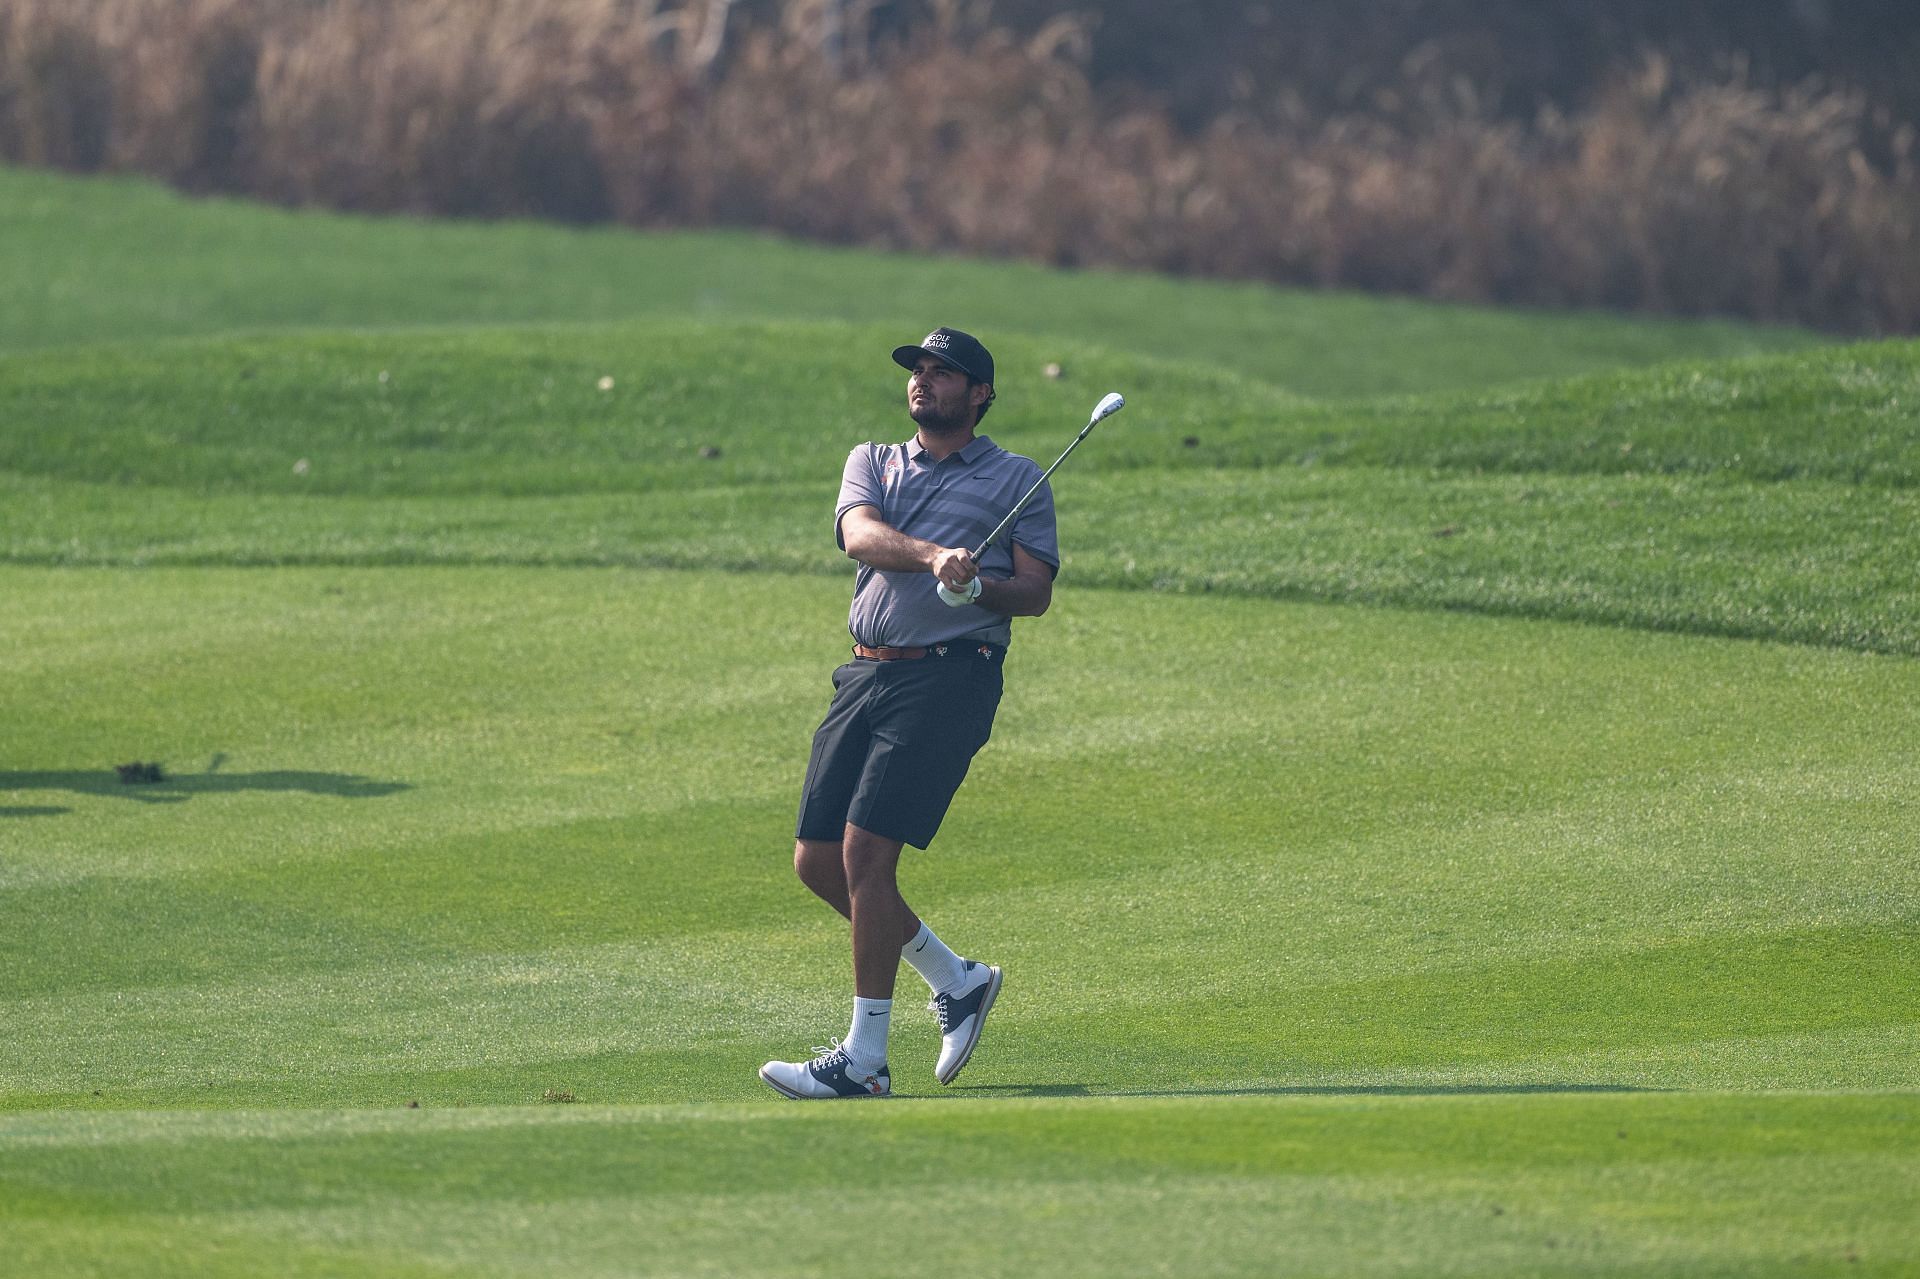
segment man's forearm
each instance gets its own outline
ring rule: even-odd
[[[877,570],[892,572],[932,572],[950,588],[959,589],[979,573],[968,549],[948,548],[908,535],[881,520],[866,507],[854,507],[841,520],[841,539],[848,556]],[[1046,611],[1051,601],[1051,572],[1019,547],[1015,548],[1015,573],[1007,579],[980,578],[980,606],[1005,616],[1038,616]]]
[[[905,534],[877,519],[843,522],[846,555],[876,569],[895,572],[923,572],[929,570],[934,556],[942,549],[934,544]]]
[[[1017,575],[1007,579],[981,578],[981,593],[978,602],[980,606],[1004,616],[1037,616],[1045,612],[1051,601],[1051,580]]]

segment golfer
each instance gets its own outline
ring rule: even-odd
[[[850,1032],[807,1062],[768,1061],[759,1076],[781,1094],[796,1099],[884,1096],[891,1092],[887,1050],[896,973],[902,957],[927,981],[943,1040],[935,1077],[949,1085],[971,1057],[1003,979],[1000,968],[963,958],[942,942],[903,900],[895,878],[902,845],[929,846],[974,755],[987,742],[1002,690],[1002,665],[1014,616],[1038,616],[1048,608],[1059,560],[1052,493],[1043,486],[1006,536],[975,563],[970,553],[1041,477],[1041,468],[975,432],[995,397],[993,358],[975,337],[944,327],[892,355],[908,371],[908,411],[918,430],[904,444],[860,444],[847,458],[836,510],[836,543],[858,564],[849,621],[854,656],[833,673],[834,698],[812,744],[796,831],[795,868],[801,882],[851,923],[855,997]]]

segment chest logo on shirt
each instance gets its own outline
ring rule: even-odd
[[[883,471],[883,486],[896,483],[899,479],[903,469],[901,461],[897,458],[888,460]]]

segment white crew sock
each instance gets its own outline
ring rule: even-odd
[[[958,993],[965,985],[966,962],[941,942],[923,922],[919,932],[903,949],[903,957],[928,984],[935,995]]]
[[[887,1048],[892,1000],[875,1000],[856,997],[850,1032],[842,1045],[852,1060],[865,1067],[876,1068],[887,1063]]]

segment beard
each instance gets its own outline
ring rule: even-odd
[[[974,408],[962,398],[958,403],[943,405],[937,400],[929,399],[919,404],[909,406],[910,417],[920,429],[932,435],[947,435],[965,431],[973,425]]]

